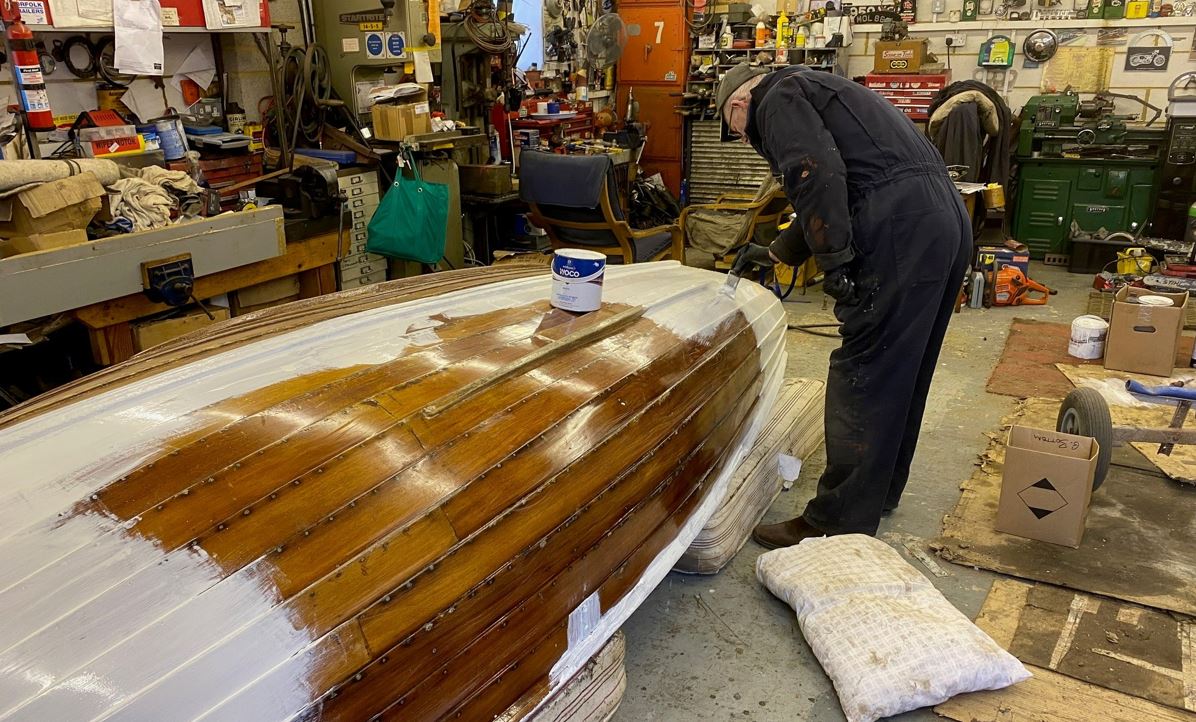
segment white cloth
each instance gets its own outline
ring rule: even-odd
[[[135,231],[166,227],[170,222],[170,215],[176,203],[175,198],[161,187],[140,178],[125,178],[115,182],[108,188],[117,195],[112,205],[112,216],[126,218],[132,223]]]
[[[1029,678],[1029,671],[949,603],[930,581],[885,543],[868,536],[855,534],[808,539],[796,546],[770,551],[757,559],[757,577],[774,594],[794,607],[803,634],[835,687],[848,722],[866,722],[941,703],[957,694],[980,690],[999,689]]]
[[[167,189],[187,194],[199,194],[203,190],[186,171],[168,170],[159,166],[148,166],[140,170],[139,174],[141,179]]]

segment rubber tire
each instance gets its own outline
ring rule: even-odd
[[[1099,445],[1099,452],[1093,486],[1094,491],[1100,488],[1104,481],[1109,469],[1113,445],[1113,427],[1108,406],[1104,399],[1097,390],[1089,388],[1081,388],[1071,391],[1061,404],[1057,420],[1056,431],[1091,437],[1095,439]]]

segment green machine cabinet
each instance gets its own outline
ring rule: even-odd
[[[1068,256],[1073,229],[1089,233],[1099,230],[1137,232],[1152,214],[1158,161],[1049,158],[1020,159],[1020,173],[1013,229],[1014,238],[1028,245],[1033,258],[1041,259],[1048,255]]]

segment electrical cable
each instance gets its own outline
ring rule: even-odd
[[[839,339],[841,336],[837,331],[843,325],[839,323],[800,324],[790,324],[786,326],[790,330],[797,330],[808,334],[822,337]],[[832,328],[836,329],[836,333],[831,333],[817,330],[817,329]]]
[[[511,50],[515,42],[514,36],[506,20],[500,20],[495,9],[487,3],[475,2],[471,7],[463,22],[464,29],[469,38],[478,48],[491,55],[501,55]]]
[[[74,35],[61,44],[62,61],[70,72],[77,77],[83,79],[89,79],[95,77],[97,68],[96,49],[87,37],[83,35]],[[87,52],[87,65],[80,67],[73,62],[72,51],[77,46],[82,46]]]

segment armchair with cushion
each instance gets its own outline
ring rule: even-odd
[[[776,236],[779,222],[790,204],[778,182],[768,175],[761,183],[755,194],[731,193],[721,195],[712,204],[692,204],[684,209],[679,222],[687,244],[693,248],[713,254],[717,259],[721,259],[733,250],[750,241],[767,246]]]
[[[667,259],[684,260],[682,234],[677,224],[635,230],[627,223],[618,200],[613,161],[605,155],[563,155],[540,151],[525,151],[520,156],[520,197],[529,204],[531,221],[548,233],[552,248],[583,247],[603,253],[614,263],[631,263]]]

